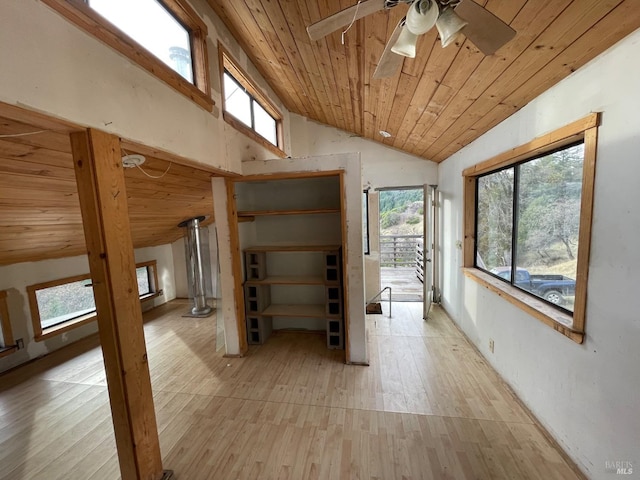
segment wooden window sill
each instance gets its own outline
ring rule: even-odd
[[[583,343],[584,339],[584,333],[571,328],[574,320],[572,316],[559,310],[536,298],[476,268],[463,268],[464,275],[475,281],[486,288],[496,293],[510,303],[536,318],[547,325],[579,344]]]
[[[287,156],[285,152],[278,147],[274,145],[258,134],[253,130],[237,119],[232,115],[225,111],[223,113],[223,117],[226,122],[234,128],[269,150],[280,158],[284,158]]]
[[[2,358],[18,351],[18,349],[16,346],[13,346],[9,347],[1,347],[0,350],[0,358]]]
[[[156,298],[163,294],[162,290],[157,292],[150,293],[140,296],[140,301],[143,302]]]
[[[43,341],[92,322],[97,318],[95,312],[65,322],[65,323],[44,329],[43,329],[41,333],[34,336],[34,340],[38,342]]]

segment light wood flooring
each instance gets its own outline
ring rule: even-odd
[[[394,303],[394,317],[372,316],[367,318],[371,366],[344,366],[341,352],[326,350],[324,336],[312,334],[276,333],[265,345],[252,347],[248,357],[228,360],[214,350],[215,323],[213,319],[180,318],[187,305],[176,300],[145,315],[145,328],[164,466],[175,471],[177,480],[224,479],[526,479],[563,480],[579,478],[487,365],[437,306],[428,322],[421,320],[421,304]],[[0,377],[0,480],[64,480],[117,479],[119,474],[101,354],[95,339],[91,339]]]

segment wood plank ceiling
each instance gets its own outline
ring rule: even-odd
[[[43,128],[0,116],[0,265],[78,255],[86,253],[83,229],[70,144],[67,127],[48,129],[34,135],[2,137],[8,135],[39,131]],[[137,168],[125,169],[125,176],[132,236],[135,248],[166,244],[183,237],[184,231],[176,226],[182,220],[200,215],[210,216],[206,223],[213,221],[213,206],[211,180],[212,173],[172,163],[167,173],[161,178],[150,178]],[[143,169],[152,176],[162,176],[169,166],[168,161],[147,155]]]
[[[290,111],[437,162],[445,159],[521,108],[537,96],[633,31],[640,28],[640,9],[636,0],[475,0],[518,31],[514,39],[492,56],[486,57],[467,39],[442,49],[435,29],[419,38],[416,59],[405,59],[402,70],[391,79],[373,80],[372,76],[387,39],[408,8],[405,4],[369,16],[354,23],[342,46],[340,31],[316,42],[309,41],[306,26],[342,9],[354,5],[357,0],[207,0],[212,8],[221,18],[246,51],[255,65]],[[380,130],[389,131],[393,136],[386,140],[379,135]]]

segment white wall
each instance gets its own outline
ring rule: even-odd
[[[0,290],[8,291],[7,300],[14,339],[24,339],[25,348],[0,359],[0,372],[51,352],[98,331],[96,321],[40,342],[33,341],[34,334],[26,286],[89,273],[89,268],[87,255],[34,262],[27,262],[0,267]],[[139,263],[156,259],[159,287],[164,294],[142,304],[145,310],[166,302],[175,298],[175,287],[173,277],[173,258],[170,245],[135,249],[135,261]]]
[[[640,467],[640,415],[638,409],[640,393],[640,317],[636,303],[640,281],[640,250],[636,246],[640,232],[640,192],[636,179],[640,177],[640,123],[636,120],[640,109],[640,31],[637,31],[528,105],[519,112],[441,164],[439,171],[442,206],[442,281],[444,306],[489,361],[588,476],[595,479],[611,479],[604,462],[633,461],[634,475]],[[461,274],[461,253],[455,242],[463,240],[462,170],[481,161],[583,117],[594,111],[603,111],[603,119],[599,137],[585,341],[582,345],[576,344]],[[489,338],[495,339],[495,355],[488,351]]]
[[[288,113],[242,52],[227,30],[204,0],[193,0],[192,4],[209,29],[208,48],[212,95],[216,104],[213,113],[208,112],[130,60],[81,30],[38,0],[5,0],[0,3],[0,74],[0,101],[41,112],[85,126],[90,126],[215,167],[239,173],[242,159],[271,158],[271,153],[246,137],[228,133],[229,128],[220,115],[221,95],[218,67],[217,44],[221,41],[269,98],[283,112],[286,138]],[[227,140],[234,142],[232,149],[227,148]]]
[[[291,156],[300,157],[344,153],[359,152],[362,165],[362,177],[363,187],[368,185],[373,188],[421,185],[434,183],[437,179],[437,164],[392,148],[380,143],[369,140],[331,126],[325,125],[295,114],[291,113],[291,136]]]

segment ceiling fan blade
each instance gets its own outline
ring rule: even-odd
[[[374,70],[373,79],[378,79],[387,78],[393,76],[398,69],[403,64],[404,57],[390,51],[397,41],[404,27],[405,18],[402,18],[394,30],[386,45],[375,71]]]
[[[469,23],[463,28],[462,33],[482,51],[486,55],[492,55],[500,48],[507,43],[516,35],[516,31],[497,17],[483,7],[479,5],[472,0],[464,0],[455,8],[455,12],[461,17]]]
[[[357,20],[366,16],[384,9],[385,7],[385,0],[365,0],[353,6],[340,11],[307,27],[307,31],[311,40],[316,41],[337,30],[347,26],[353,21]]]

